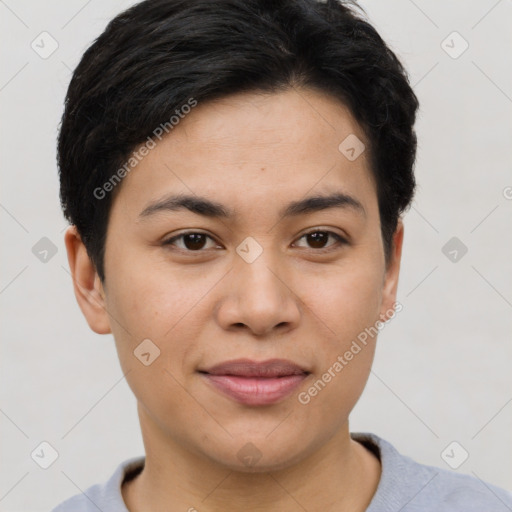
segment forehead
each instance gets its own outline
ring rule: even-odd
[[[301,198],[309,191],[328,193],[336,190],[358,198],[364,204],[376,197],[373,178],[369,168],[367,151],[363,151],[356,159],[349,159],[344,151],[344,141],[359,141],[360,145],[366,144],[364,133],[355,121],[348,108],[334,98],[314,91],[292,89],[287,91],[269,94],[247,93],[235,95],[198,105],[180,119],[162,140],[155,139],[156,144],[124,178],[119,196],[123,209],[132,215],[139,214],[152,203],[169,193],[185,194],[211,198],[223,204],[229,204],[232,211],[240,212],[248,204],[270,211],[278,203]]]

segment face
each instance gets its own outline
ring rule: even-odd
[[[273,94],[242,94],[198,105],[127,174],[114,199],[108,226],[105,256],[105,282],[89,279],[91,290],[96,293],[94,304],[78,297],[91,328],[100,333],[113,332],[123,372],[137,399],[145,446],[174,446],[227,467],[244,470],[243,450],[252,450],[261,458],[257,467],[260,471],[283,467],[311,454],[347,426],[348,416],[364,388],[373,359],[376,337],[361,342],[361,333],[389,315],[394,305],[399,266],[402,231],[400,222],[389,266],[385,262],[375,185],[364,150],[357,158],[338,147],[350,134],[365,142],[364,134],[345,107],[336,100],[313,91],[295,90]],[[240,389],[240,377],[215,379],[202,372],[218,364],[242,358],[258,362],[279,358],[296,364],[305,374],[257,383],[249,391]],[[211,202],[219,208],[180,207],[171,197],[180,195]],[[303,202],[309,198],[335,196],[335,200]],[[75,273],[88,268],[84,255]]]

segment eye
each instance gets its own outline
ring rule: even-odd
[[[310,248],[320,250],[324,249],[328,250],[335,246],[344,245],[348,243],[347,240],[340,235],[334,232],[326,230],[322,230],[316,229],[305,234],[298,240],[306,239],[307,243],[310,244]],[[330,237],[334,238],[336,241],[334,244],[326,245]]]
[[[205,233],[197,232],[186,232],[169,238],[161,243],[165,246],[173,246],[180,250],[188,252],[200,252],[205,249],[218,247],[214,239]],[[305,239],[308,244],[310,249],[319,250],[329,250],[334,247],[347,244],[347,240],[340,235],[332,231],[316,229],[302,235],[299,240]],[[214,244],[207,248],[208,239]],[[327,245],[330,238],[335,240],[335,242]],[[180,242],[179,244],[175,242]]]
[[[214,246],[216,246],[214,240],[210,236],[200,232],[186,232],[179,235],[174,236],[164,241],[163,244],[165,246],[169,245],[174,246],[182,250],[192,252],[198,252],[205,248],[205,244],[208,239],[214,242]],[[174,243],[178,240],[182,242],[182,245],[177,245]]]

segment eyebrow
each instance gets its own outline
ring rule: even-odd
[[[149,203],[139,215],[141,220],[162,212],[188,210],[196,214],[207,217],[228,219],[237,217],[236,212],[219,203],[203,197],[192,195],[170,195],[160,199]],[[279,216],[283,218],[302,215],[333,208],[340,208],[349,209],[361,215],[366,216],[366,212],[361,202],[352,196],[341,192],[337,192],[329,195],[310,196],[303,199],[291,202],[280,211]]]

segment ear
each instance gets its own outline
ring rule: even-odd
[[[391,312],[395,309],[394,305],[396,301],[396,297],[401,259],[404,231],[402,219],[399,219],[397,223],[397,227],[393,235],[392,244],[390,255],[385,274],[382,292],[382,301],[380,313],[380,318],[383,322],[387,321],[390,317]]]
[[[75,295],[80,308],[86,319],[91,329],[98,334],[107,334],[111,332],[108,314],[105,305],[105,295],[103,287],[93,263],[90,258],[78,232],[75,225],[73,225],[67,228],[65,235],[65,242]]]

